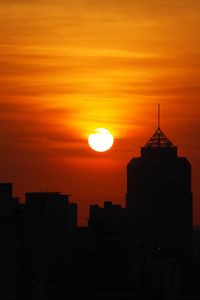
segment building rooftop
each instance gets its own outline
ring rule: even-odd
[[[158,128],[151,138],[149,140],[145,145],[144,148],[174,148],[175,146],[173,144],[162,131],[159,126]]]

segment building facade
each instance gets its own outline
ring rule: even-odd
[[[177,156],[177,148],[158,127],[155,133],[141,150],[141,156],[131,160],[127,167],[127,188],[126,203],[127,211],[133,227],[141,235],[150,237],[153,245],[152,249],[153,255],[168,258],[175,259],[178,264],[180,269],[185,269],[191,264],[192,252],[192,230],[193,226],[192,219],[192,202],[191,179],[191,166],[189,162],[186,158]]]

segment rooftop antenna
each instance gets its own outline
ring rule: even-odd
[[[158,129],[160,129],[160,104],[158,104]]]

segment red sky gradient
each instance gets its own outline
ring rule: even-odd
[[[25,191],[55,190],[74,195],[71,200],[78,203],[80,224],[85,224],[87,214],[88,204],[97,203],[102,204],[105,199],[124,204],[126,189],[126,165],[133,156],[138,156],[140,149],[155,131],[157,124],[157,103],[161,103],[161,128],[179,149],[179,155],[187,156],[193,167],[194,219],[194,224],[200,224],[200,186],[199,182],[200,160],[199,156],[200,144],[200,0],[194,0],[108,0],[28,0],[0,0],[0,26],[1,30],[0,55],[0,181],[10,181],[14,183],[14,193],[22,198]],[[96,153],[88,147],[87,137],[96,127],[105,127],[115,135],[115,146],[107,153]]]

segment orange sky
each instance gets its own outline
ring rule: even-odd
[[[194,223],[200,223],[200,190],[199,179],[200,161],[199,157],[200,143],[200,0],[194,0],[74,0],[0,0],[0,26],[1,30],[0,49],[0,151],[0,181],[13,181],[15,195],[22,196],[25,191],[35,191],[47,189],[56,190],[72,194],[72,200],[78,202],[81,225],[85,222],[88,203],[102,203],[105,199],[124,204],[126,189],[126,165],[131,158],[139,155],[140,146],[144,145],[156,129],[157,102],[161,103],[162,115],[161,127],[167,135],[179,148],[179,154],[187,156],[193,165]],[[113,133],[116,139],[113,149],[105,153],[95,153],[87,146],[87,135],[97,127],[106,127]]]

